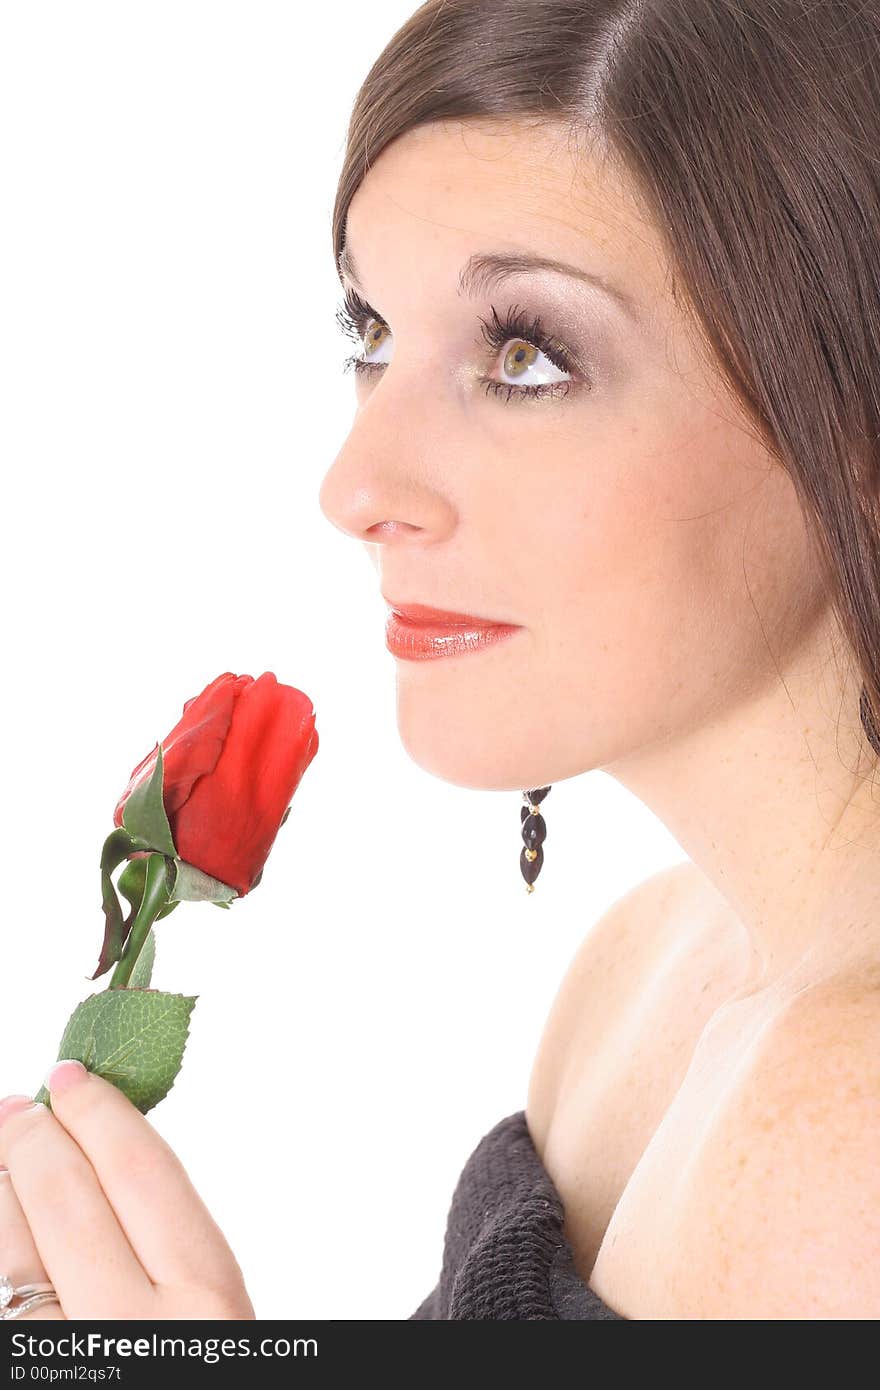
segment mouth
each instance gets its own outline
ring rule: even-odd
[[[444,657],[452,657],[485,650],[523,630],[521,626],[487,618],[415,603],[399,604],[386,598],[390,610],[386,626],[386,645],[393,655],[411,661],[424,661]]]
[[[384,598],[392,613],[399,621],[417,626],[436,628],[452,628],[472,630],[499,627],[513,627],[517,625],[476,615],[443,609],[416,603],[398,603]]]

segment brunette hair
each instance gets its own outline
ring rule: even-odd
[[[588,133],[625,174],[663,240],[672,272],[673,293],[692,313],[732,398],[793,481],[835,613],[864,680],[860,713],[871,746],[880,753],[871,707],[880,712],[880,540],[877,497],[880,456],[880,5],[846,0],[427,0],[395,34],[369,70],[354,102],[332,217],[334,253],[338,267],[349,204],[372,162],[393,139],[418,126],[442,119],[532,117]]]

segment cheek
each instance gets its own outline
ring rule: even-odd
[[[475,596],[481,594],[527,630],[490,652],[456,662],[397,663],[397,716],[402,741],[415,762],[458,785],[500,790],[542,785],[610,765],[655,740],[693,730],[727,702],[739,702],[751,686],[780,680],[773,655],[803,632],[810,602],[820,602],[821,587],[813,580],[801,515],[788,477],[753,441],[712,412],[670,406],[615,411],[613,420],[586,411],[562,425],[526,424],[483,454],[445,438],[444,456],[466,460],[457,500],[456,563]]]
[[[534,534],[535,602],[528,609],[536,620],[537,655],[564,724],[586,710],[594,711],[603,733],[617,749],[668,733],[778,677],[776,661],[803,628],[812,573],[802,518],[790,480],[755,441],[715,413],[694,406],[675,413],[675,425],[645,416],[622,432],[618,424],[603,429],[597,420],[588,448],[573,433],[551,452],[544,494]]]

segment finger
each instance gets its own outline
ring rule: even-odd
[[[240,1273],[224,1237],[192,1183],[179,1157],[139,1110],[116,1086],[73,1062],[55,1065],[47,1078],[54,1113],[88,1157],[136,1255],[154,1285],[196,1284],[222,1290]]]
[[[32,1235],[13,1187],[11,1176],[7,1168],[0,1166],[0,1273],[5,1273],[15,1289],[22,1285],[49,1282],[47,1273],[34,1243]],[[22,1315],[19,1320],[57,1320],[65,1318],[59,1301],[55,1300],[40,1305],[31,1311]],[[4,1112],[28,1106],[31,1102],[31,1097],[21,1096],[10,1099],[18,1104],[4,1107]]]
[[[0,1162],[8,1168],[21,1209],[47,1274],[69,1319],[86,1316],[131,1317],[131,1309],[154,1302],[154,1290],[118,1222],[88,1158],[46,1105],[32,1104],[5,1117],[0,1128]]]
[[[0,1171],[0,1274],[5,1274],[15,1287],[24,1284],[48,1282],[48,1277],[20,1203],[16,1194],[9,1170],[4,1166]],[[31,1105],[31,1097],[8,1097],[3,1109],[5,1115]]]
[[[15,1286],[39,1282],[46,1282],[48,1277],[17,1196],[8,1169],[0,1173],[0,1274],[5,1274]]]

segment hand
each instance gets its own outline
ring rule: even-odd
[[[8,1171],[0,1171],[0,1275],[7,1274],[14,1285],[51,1281],[60,1302],[47,1302],[18,1319],[255,1319],[255,1314],[234,1254],[195,1189],[178,1157],[145,1117],[118,1088],[75,1062],[56,1067],[49,1086],[53,1110],[18,1095],[0,1102],[0,1162]]]

